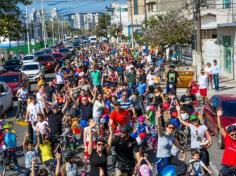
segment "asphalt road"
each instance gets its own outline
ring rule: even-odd
[[[214,136],[212,136],[213,140],[213,144],[209,150],[211,165],[211,167],[214,173],[214,175],[217,175],[219,173],[221,158],[222,158],[223,150],[218,149],[217,144],[217,142]],[[22,148],[23,138],[26,131],[26,127],[18,126],[20,125],[15,124],[14,128],[16,131],[16,132],[18,139],[18,145],[19,149],[17,153],[18,159],[18,161],[21,167],[24,167],[24,157],[22,152]],[[15,106],[12,110],[7,112],[7,120],[12,121],[16,120],[15,119],[16,109],[16,103],[15,101]],[[150,160],[154,163],[155,155],[151,152],[149,155]],[[11,176],[16,175],[14,171],[7,171],[6,175],[9,176]],[[51,79],[54,75],[55,74],[46,74],[46,76],[47,80]],[[179,95],[177,96],[181,96],[185,90],[181,89],[179,89],[177,94]],[[190,158],[190,155],[188,151],[187,156],[187,162]],[[37,86],[34,84],[32,84],[32,90]]]

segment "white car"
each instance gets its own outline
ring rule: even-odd
[[[9,88],[7,84],[4,82],[0,82],[0,116],[4,114],[3,113],[13,106],[13,97],[12,93],[11,88]]]
[[[23,63],[34,62],[35,62],[36,59],[34,55],[27,55],[23,57],[22,60]]]
[[[30,63],[25,63],[22,65],[21,72],[22,72],[27,75],[28,78],[30,82],[36,82],[40,74],[44,75],[44,66],[40,65],[40,63],[38,62],[32,62]]]

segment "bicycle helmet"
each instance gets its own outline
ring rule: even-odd
[[[11,127],[12,126],[8,123],[6,123],[1,127],[4,129],[10,129]]]
[[[163,109],[168,110],[170,106],[170,104],[166,102],[162,104]]]
[[[178,112],[175,111],[171,113],[171,117],[178,117]]]
[[[176,167],[173,165],[169,165],[165,167],[162,171],[160,175],[163,176],[173,176],[177,175]]]
[[[66,160],[68,160],[75,156],[76,153],[70,150],[68,151],[66,151],[62,153],[62,157]]]
[[[192,116],[191,114],[189,119],[190,121],[197,120],[198,120],[198,116],[196,114],[192,114]]]
[[[147,164],[143,164],[143,166],[142,164],[139,170],[139,172],[140,176],[151,176],[152,174],[152,172],[150,168]]]
[[[228,133],[230,133],[234,131],[236,131],[236,125],[234,124],[229,126],[226,128],[226,129]]]
[[[145,120],[145,116],[139,116],[138,118],[138,122],[144,122]]]

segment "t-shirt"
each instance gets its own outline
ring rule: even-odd
[[[93,114],[93,105],[90,103],[86,104],[88,105],[81,104],[79,108],[80,110],[80,115],[82,119],[87,121],[92,118]]]
[[[31,169],[32,167],[32,161],[36,155],[36,152],[34,151],[27,151],[25,154],[25,166],[27,169]]]
[[[50,111],[48,115],[48,125],[50,129],[50,133],[52,134],[61,135],[62,133],[62,118],[63,116],[61,112],[56,113],[56,114],[51,111]]]
[[[113,111],[110,115],[110,119],[113,120],[113,127],[114,129],[119,122],[120,125],[124,125],[126,124],[128,120],[129,112],[126,110],[122,110],[118,111],[117,109]]]
[[[121,107],[121,108],[126,110],[132,107],[133,107],[132,100],[131,102],[128,98],[126,101],[124,101],[121,99],[119,99],[118,102],[120,103]]]
[[[100,101],[96,100],[93,105],[93,118],[98,118],[102,116],[104,106],[103,105]]]
[[[40,90],[39,93],[38,91],[36,95],[37,101],[40,105],[42,107],[40,108],[45,108],[45,104],[43,98],[42,92]]]
[[[224,137],[225,147],[224,152],[222,160],[222,164],[232,166],[234,166],[235,168],[236,164],[236,142],[235,140],[231,140],[233,139],[227,134],[225,138]]]
[[[169,72],[168,70],[167,77],[167,84],[172,83],[173,84],[177,84],[178,76],[179,78],[179,73],[178,72],[174,70],[170,70]]]
[[[193,126],[195,125],[190,124],[191,141],[191,148],[201,148],[200,144],[201,144],[203,140],[206,136],[205,135],[206,130],[207,132],[207,127],[204,125],[200,125],[199,127]]]
[[[126,75],[128,83],[130,83],[135,84],[136,82],[136,73],[134,73],[128,72],[130,73],[126,73],[128,74]]]
[[[147,81],[149,86],[152,86],[154,83],[155,75],[148,74],[147,77]]]
[[[92,80],[94,86],[100,86],[101,84],[101,72],[98,70],[91,72],[91,76]]]
[[[199,84],[199,88],[202,89],[204,89],[208,87],[208,76],[206,75],[203,75],[199,76],[198,80]]]
[[[174,136],[165,134],[164,132],[163,135],[158,137],[157,148],[157,155],[155,155],[159,158],[163,158],[172,156],[171,155],[171,151],[173,143],[174,145],[175,138]]]
[[[180,99],[181,102],[191,102],[196,101],[196,97],[192,95],[182,95]],[[183,106],[185,110],[193,110],[193,105],[189,104],[184,104]]]
[[[42,162],[43,162],[53,159],[52,150],[51,143],[49,142],[44,144],[39,144],[39,148],[41,152]]]
[[[58,72],[59,73],[56,73],[55,77],[56,75],[56,84],[64,84],[64,75],[63,74]]]
[[[36,128],[39,128],[40,134],[46,134],[47,133],[46,129],[48,126],[48,122],[47,121],[43,121],[43,122],[38,121],[36,125]]]
[[[34,121],[35,123],[38,119],[37,118],[37,114],[41,113],[43,112],[41,107],[40,104],[36,103],[37,104],[30,103],[27,107],[27,112],[29,112],[29,118],[28,120],[33,123]]]
[[[202,176],[202,173],[201,175],[202,171],[202,166],[203,168],[204,164],[201,160],[198,161],[190,160],[189,163],[191,166],[192,170],[191,171],[198,176]]]
[[[49,86],[45,89],[46,95],[46,99],[47,101],[51,101],[52,103],[53,97],[53,93],[55,92],[55,88],[51,86]]]
[[[119,136],[115,136],[113,140],[112,146],[113,144],[116,154],[116,160],[118,165],[118,169],[119,167],[126,168],[131,168],[135,166],[134,152],[135,153],[137,153],[139,150],[138,145],[136,140],[132,138],[128,138],[128,140],[125,140],[123,139]]]
[[[147,85],[148,84],[144,83],[139,82],[137,88],[137,90],[140,95],[144,95],[146,93]]]
[[[22,89],[22,88],[17,91],[18,96],[18,100],[21,101],[26,101],[28,93],[28,90],[26,89]]]
[[[102,168],[104,172],[104,176],[108,176],[107,169],[107,154],[106,150],[103,150],[102,153],[101,158],[96,151],[97,150],[93,150],[89,158],[90,160],[90,176],[98,176],[99,174],[99,168]]]

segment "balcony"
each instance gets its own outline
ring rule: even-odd
[[[156,4],[157,1],[155,0],[146,0],[146,4],[148,4],[152,3]]]

